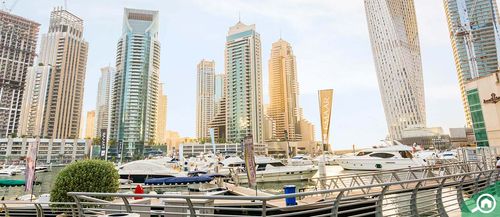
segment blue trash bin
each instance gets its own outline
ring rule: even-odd
[[[286,185],[283,187],[285,195],[286,194],[292,194],[296,193],[296,186],[294,185]],[[284,199],[286,200],[285,201],[287,206],[292,206],[297,205],[295,197],[288,197]]]

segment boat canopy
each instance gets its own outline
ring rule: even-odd
[[[147,185],[177,185],[186,184],[199,183],[203,183],[213,181],[214,177],[203,175],[203,176],[183,177],[174,177],[158,178],[154,178],[145,180],[144,184]]]

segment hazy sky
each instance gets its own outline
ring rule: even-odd
[[[94,110],[101,66],[115,65],[116,44],[121,34],[124,7],[159,10],[160,15],[161,67],[161,82],[165,83],[165,91],[168,96],[168,106],[167,129],[181,132],[181,136],[195,136],[195,112],[196,64],[202,59],[215,59],[217,72],[223,72],[225,37],[229,27],[236,23],[240,12],[242,22],[256,25],[262,41],[263,69],[265,103],[268,103],[268,62],[272,42],[278,40],[281,30],[283,39],[291,43],[297,62],[300,91],[300,103],[304,110],[304,116],[316,125],[316,139],[320,140],[319,114],[317,90],[331,88],[335,90],[334,96],[331,135],[332,148],[349,149],[353,143],[359,146],[371,145],[386,137],[387,129],[378,87],[365,16],[363,0],[161,0],[68,0],[68,10],[82,18],[85,26],[84,36],[89,43],[89,51],[85,86],[84,111]],[[441,126],[447,131],[449,127],[461,127],[465,125],[456,73],[442,0],[415,0],[419,32],[424,75],[427,121],[428,127]],[[53,7],[65,5],[63,0],[19,0],[12,13],[31,19],[42,24],[40,34],[47,32],[50,13]]]

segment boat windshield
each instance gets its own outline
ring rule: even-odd
[[[272,163],[268,163],[271,165],[275,167],[285,166],[283,163],[279,162],[274,162]]]
[[[359,153],[355,156],[362,156],[367,155],[373,153],[371,152],[366,152],[360,151],[362,152],[357,152]]]
[[[394,157],[394,155],[389,153],[373,153],[375,154],[371,154],[370,157],[385,158],[390,158]]]
[[[404,158],[413,158],[412,154],[408,151],[399,151],[399,152],[403,159]]]
[[[296,156],[291,159],[299,159],[297,160],[304,158],[301,156]]]

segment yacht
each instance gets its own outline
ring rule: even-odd
[[[171,158],[159,158],[153,159],[141,160],[130,162],[117,167],[120,178],[122,181],[127,180],[131,180],[128,182],[139,183],[144,183],[145,180],[149,178],[155,178],[176,177],[181,172],[176,163],[173,163]]]
[[[0,169],[0,176],[11,176],[16,175],[16,174],[15,170],[9,167],[2,169]]]
[[[292,166],[286,166],[280,161],[270,157],[257,156],[255,160],[256,160],[256,181],[260,183],[265,182],[278,182],[306,180],[311,178],[317,173],[317,169],[314,165]],[[244,167],[237,167],[235,168],[230,168],[231,174],[235,182],[240,183],[248,183],[248,179],[247,174]],[[244,161],[240,159],[241,161],[232,160],[226,161],[231,163],[233,165],[244,165]],[[230,165],[224,165],[225,167]]]
[[[402,144],[397,141],[386,141],[384,145],[360,151],[356,155],[343,157],[336,160],[344,169],[349,170],[388,170],[405,169],[411,167],[418,167],[425,166],[426,162],[419,158],[413,156],[411,147]]]
[[[288,159],[288,164],[286,165],[295,166],[312,165],[313,165],[313,162],[311,158],[307,155],[304,155],[300,154],[298,155],[297,155],[292,158]]]
[[[336,161],[337,159],[341,157],[341,156],[329,154],[325,153],[324,156],[325,165],[338,165],[338,163]],[[318,165],[321,160],[323,160],[323,155],[320,155],[318,156],[312,160],[315,165]]]

